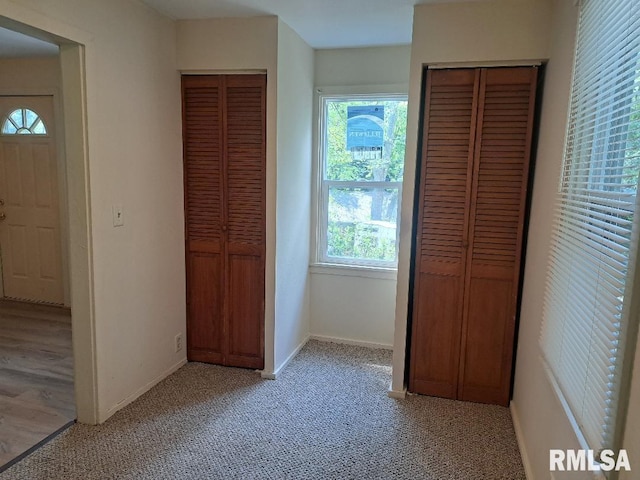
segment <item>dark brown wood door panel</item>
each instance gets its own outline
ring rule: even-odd
[[[263,76],[234,76],[228,78],[226,93],[227,122],[226,127],[226,175],[228,192],[227,235],[228,260],[227,281],[229,289],[227,295],[229,327],[228,344],[228,363],[237,366],[262,369],[264,365],[264,299],[266,207],[265,162],[265,84]]]
[[[187,337],[188,355],[190,360],[212,363],[222,363],[224,354],[223,340],[224,336],[224,326],[222,320],[222,302],[223,296],[221,254],[189,253],[188,284],[190,288],[187,292],[189,296],[188,301],[188,311],[189,327],[187,331]]]
[[[459,351],[455,339],[459,337],[459,324],[455,321],[459,316],[459,312],[462,301],[460,297],[460,278],[455,276],[445,276],[420,273],[418,294],[421,300],[417,307],[416,315],[421,320],[414,324],[413,334],[414,344],[421,346],[413,350],[411,391],[449,398],[456,398]]]
[[[416,392],[474,401],[507,405],[509,398],[527,190],[537,75],[536,67],[427,71],[423,131],[422,174],[416,247],[413,313],[409,389]],[[427,379],[450,376],[450,388],[444,389],[431,385]],[[460,88],[463,78],[472,83],[462,95]],[[437,121],[442,118],[455,119],[455,122]],[[446,102],[441,96],[446,88]],[[446,348],[438,342],[449,343]]]
[[[229,296],[230,300],[229,319],[230,328],[229,335],[229,357],[234,365],[250,368],[262,369],[264,355],[262,338],[264,334],[264,263],[259,256],[239,255],[229,255]]]
[[[469,304],[473,307],[469,310],[464,348],[464,366],[460,368],[463,373],[459,393],[459,399],[487,403],[506,404],[504,396],[504,385],[510,382],[510,368],[504,368],[505,353],[512,348],[513,337],[507,334],[511,315],[511,296],[513,288],[511,278],[503,279],[473,278],[469,286]]]
[[[185,187],[185,225],[187,260],[187,296],[188,302],[187,345],[188,359],[241,367],[263,368],[264,342],[265,187],[266,79],[265,75],[196,75],[183,77],[183,128]],[[251,268],[238,267],[249,263]],[[251,288],[249,293],[242,290],[246,287]]]
[[[458,368],[460,353],[460,335],[467,237],[468,207],[472,176],[473,143],[475,138],[475,93],[478,73],[473,70],[440,71],[427,72],[424,117],[424,130],[418,218],[416,259],[417,265],[414,283],[413,323],[409,389],[414,392],[451,398],[457,398]]]
[[[524,219],[527,193],[537,75],[537,68],[525,68],[482,69],[480,83],[474,177],[470,208],[468,266],[465,283],[469,293],[466,298],[462,338],[462,360],[460,376],[460,398],[507,405],[509,401],[511,374],[522,248]],[[485,371],[500,372],[500,383],[495,384]],[[478,345],[488,347],[481,350]]]
[[[189,360],[220,363],[224,357],[224,348],[222,341],[224,330],[222,303],[222,274],[224,270],[222,225],[224,221],[222,170],[223,166],[222,138],[223,134],[223,88],[219,78],[184,77],[183,82],[183,131],[186,247],[187,263],[187,301],[188,305],[187,352]]]

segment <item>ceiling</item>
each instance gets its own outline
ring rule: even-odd
[[[59,49],[57,45],[41,40],[7,29],[0,27],[0,58],[38,57],[45,56],[54,56],[58,55]]]
[[[173,19],[197,19],[223,17],[240,17],[274,15],[279,17],[292,28],[312,47],[318,49],[407,44],[411,43],[413,10],[414,5],[425,3],[446,3],[471,0],[140,0],[152,8]],[[36,57],[57,55],[59,50],[57,45],[0,27],[0,58]]]
[[[141,0],[158,11],[174,19],[198,19],[220,17],[232,17],[276,15],[292,28],[312,47],[317,49],[407,44],[411,43],[413,10],[414,4],[427,3],[446,3],[466,0],[179,0]]]

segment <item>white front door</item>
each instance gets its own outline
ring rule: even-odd
[[[4,297],[8,298],[56,304],[63,304],[64,298],[61,252],[59,201],[53,98],[49,96],[21,97],[0,97],[0,243],[3,289]]]

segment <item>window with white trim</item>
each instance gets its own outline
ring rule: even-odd
[[[398,228],[405,149],[407,102],[406,95],[336,95],[320,97],[320,148],[317,256],[318,263],[389,268],[396,268],[398,247]]]
[[[637,312],[631,312],[631,294],[638,248],[637,190],[640,167],[640,3],[636,0],[586,0],[581,3],[567,138],[548,267],[541,336],[541,347],[554,385],[581,440],[596,451],[619,446],[618,430],[621,390],[624,382],[625,346],[631,340],[632,322],[637,322]]]

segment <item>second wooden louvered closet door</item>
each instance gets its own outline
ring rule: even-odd
[[[183,75],[183,128],[185,191],[185,219],[187,282],[187,351],[189,360],[260,369],[264,363],[265,190],[265,102],[266,80],[264,75]]]
[[[421,170],[416,244],[409,389],[414,392],[459,399],[506,405],[509,399],[516,314],[537,73],[536,67],[445,70],[429,70],[426,75]]]

